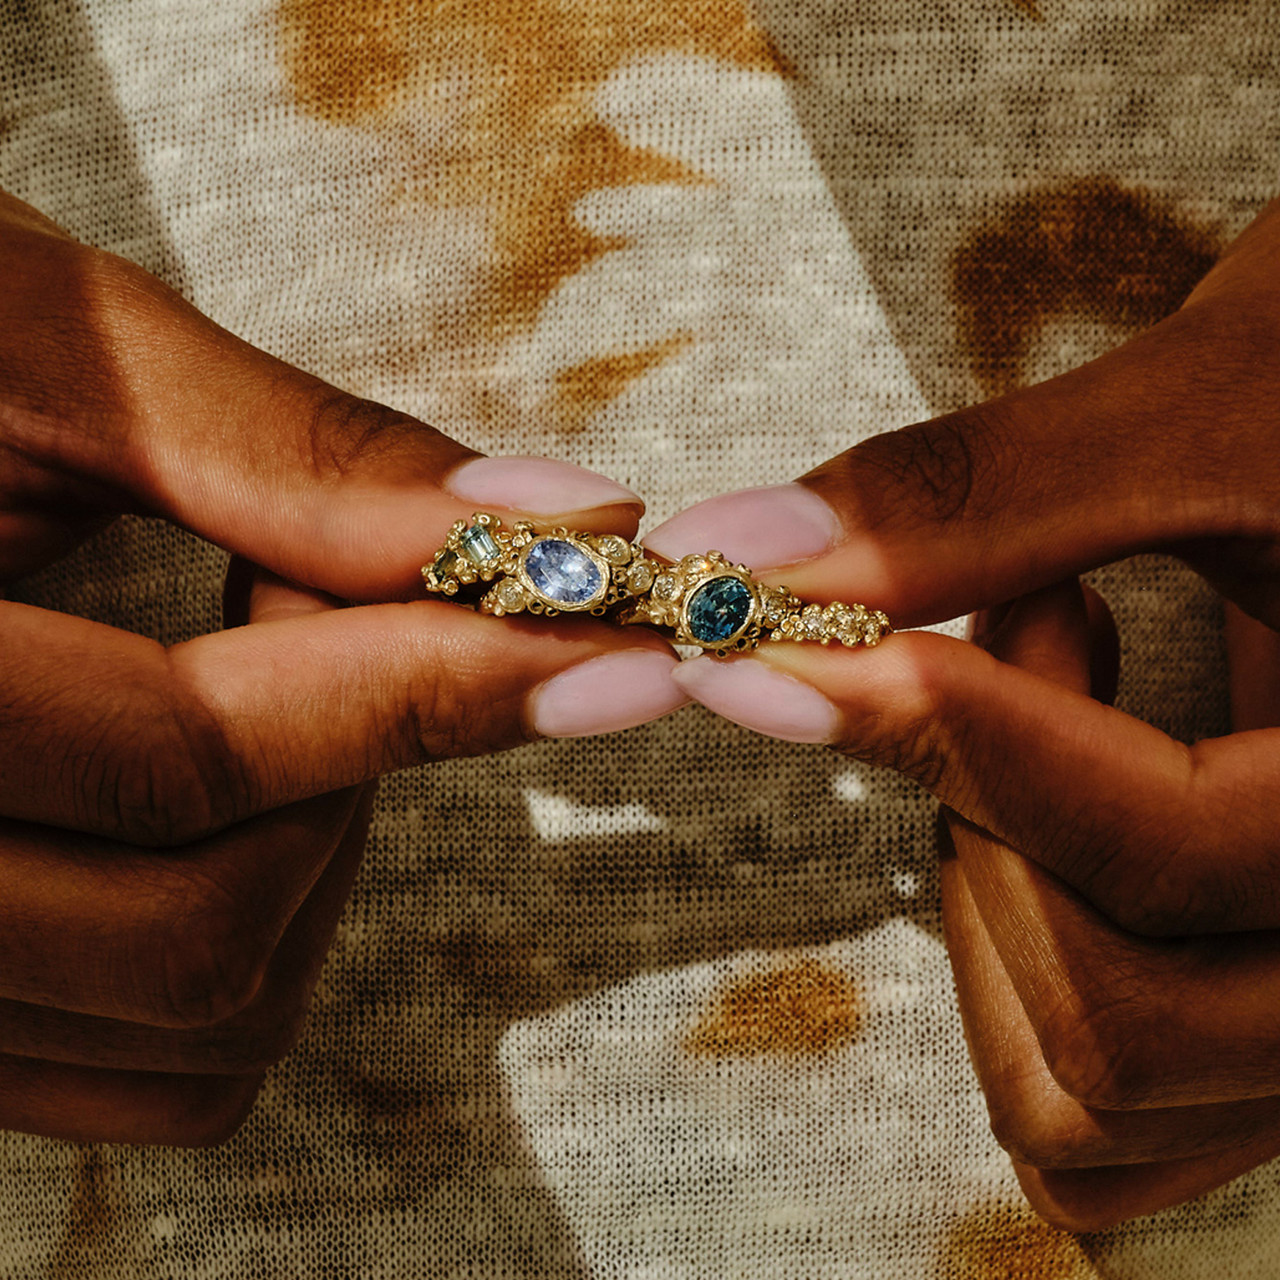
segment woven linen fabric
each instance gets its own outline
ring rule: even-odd
[[[343,387],[405,409],[485,452],[557,455],[614,476],[648,498],[647,526],[714,492],[789,479],[862,438],[1070,368],[1173,310],[1219,249],[1275,193],[1280,152],[1280,8],[1262,0],[629,0],[0,0],[0,184],[86,239],[141,262],[232,332]],[[630,732],[411,771],[384,782],[369,851],[296,1052],[275,1070],[243,1131],[215,1151],[90,1147],[0,1134],[0,1274],[19,1280],[263,1280],[287,1277],[525,1280],[951,1280],[1014,1277],[1188,1280],[1280,1277],[1280,1167],[1266,1166],[1201,1200],[1086,1239],[1039,1224],[1022,1202],[968,1064],[939,927],[932,805],[910,785],[815,748],[770,742],[692,708]],[[1215,600],[1173,563],[1149,557],[1096,575],[1124,631],[1123,706],[1188,741],[1227,728]],[[127,518],[13,596],[174,640],[217,627],[222,553],[168,527]]]

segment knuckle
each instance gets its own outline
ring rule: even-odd
[[[305,1027],[307,1016],[306,1000],[293,1000],[286,1004],[269,998],[260,1002],[256,1001],[248,1016],[239,1016],[226,1025],[213,1028],[204,1038],[202,1050],[205,1059],[219,1071],[238,1076],[262,1073],[277,1065],[295,1049]]]
[[[425,666],[405,691],[403,702],[393,711],[394,723],[380,726],[384,741],[407,735],[408,740],[399,747],[404,757],[432,761],[499,751],[523,742],[523,706],[526,687],[519,682],[494,681],[484,654],[466,648],[465,643],[447,644],[435,661]],[[483,698],[476,697],[476,689],[485,689]]]
[[[937,644],[938,636],[905,633],[896,638],[897,671],[889,675],[885,689],[877,691],[876,703],[857,721],[847,712],[847,753],[872,765],[889,768],[930,791],[939,791],[948,773],[948,762],[965,759],[971,748],[967,740],[969,717],[960,713],[953,700],[954,679],[949,669],[951,641]],[[949,791],[959,771],[953,770],[945,799],[961,810],[964,798]],[[877,703],[892,707],[892,714],[885,714]]]
[[[1001,1084],[988,1097],[990,1127],[997,1142],[1015,1161],[1038,1168],[1064,1168],[1080,1166],[1091,1162],[1093,1144],[1087,1137],[1082,1123],[1083,1115],[1081,1105],[1060,1092]]]
[[[439,432],[418,420],[382,404],[345,393],[321,384],[310,393],[303,449],[312,468],[320,478],[344,477],[357,471],[368,472],[395,467],[402,475],[407,469],[416,479],[439,471],[429,465],[424,446],[445,440]]]
[[[917,708],[896,725],[894,741],[878,743],[870,753],[860,753],[860,758],[878,766],[888,768],[932,792],[940,783],[943,771],[943,758],[937,711],[931,703]]]
[[[872,522],[886,527],[896,524],[945,524],[992,515],[1004,506],[1007,493],[1018,484],[1016,435],[1007,428],[1006,415],[998,404],[989,404],[872,438],[844,456],[848,466],[859,472],[854,490],[877,505]]]
[[[1083,995],[1078,990],[1041,1023],[1038,1034],[1049,1073],[1069,1097],[1086,1106],[1104,1110],[1124,1110],[1150,1103],[1159,1088],[1160,1043],[1155,1025],[1138,995],[1113,990],[1105,993],[1097,988]]]
[[[1095,1169],[1058,1170],[1036,1170],[1036,1176],[1028,1177],[1020,1172],[1019,1176],[1023,1192],[1032,1210],[1050,1226],[1074,1234],[1098,1232],[1116,1225],[1126,1217],[1122,1195],[1099,1193]]]
[[[91,742],[80,774],[84,809],[115,835],[131,843],[145,847],[170,848],[183,845],[231,823],[251,805],[247,778],[212,717],[168,679],[137,683],[120,691],[120,703],[107,709],[101,733]]]
[[[151,1120],[151,1141],[157,1145],[187,1148],[207,1148],[224,1144],[238,1132],[250,1114],[262,1085],[261,1075],[191,1077],[179,1084]]]
[[[1221,931],[1247,916],[1276,891],[1267,875],[1250,884],[1250,877],[1240,872],[1238,855],[1224,846],[1220,834],[1207,835],[1190,814],[1175,833],[1164,814],[1145,820],[1130,814],[1124,816],[1124,834],[1108,848],[1091,850],[1092,866],[1080,879],[1085,894],[1119,927],[1137,937],[1160,940]],[[1232,883],[1223,873],[1225,867],[1233,867]],[[1233,830],[1228,821],[1217,832]]]
[[[251,912],[211,878],[187,874],[180,889],[157,896],[158,919],[143,936],[148,955],[140,958],[152,975],[151,1013],[156,1025],[187,1029],[215,1027],[238,1014],[252,1002],[259,990],[273,947],[255,926]]]
[[[1204,905],[1197,897],[1194,887],[1157,870],[1147,879],[1140,893],[1111,895],[1106,905],[1107,912],[1113,921],[1130,934],[1149,939],[1167,939],[1201,931],[1198,926],[1209,922],[1205,915]]]
[[[174,847],[188,842],[213,826],[213,816],[217,803],[206,782],[206,776],[182,744],[153,723],[135,732],[146,735],[144,741],[127,741],[87,774],[95,792],[90,798],[91,808],[103,816],[108,826],[123,839],[135,845],[156,848]]]

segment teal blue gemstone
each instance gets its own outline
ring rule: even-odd
[[[476,524],[467,529],[458,539],[460,549],[474,563],[479,566],[496,559],[501,555],[500,549],[490,530],[484,525]]]
[[[731,575],[713,578],[696,589],[688,601],[686,615],[689,633],[699,643],[707,645],[722,644],[735,638],[746,626],[750,616],[753,602],[753,592],[739,579]]]

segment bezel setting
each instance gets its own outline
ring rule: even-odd
[[[611,567],[604,557],[587,546],[584,541],[567,534],[544,534],[532,539],[519,554],[515,569],[515,577],[529,596],[531,602],[540,603],[544,611],[567,612],[591,612],[604,605],[612,580]],[[558,543],[574,550],[593,566],[597,574],[597,584],[588,598],[580,602],[558,599],[539,586],[529,568],[529,558],[538,548]]]
[[[619,535],[581,533],[561,527],[539,531],[528,521],[519,521],[507,530],[500,519],[488,513],[476,513],[469,521],[457,520],[431,563],[422,569],[426,591],[470,604],[480,612],[496,616],[525,612],[553,617],[561,613],[584,613],[600,616],[620,602],[649,587],[661,566],[647,559],[642,548]],[[581,601],[558,597],[541,586],[528,564],[529,556],[539,545],[561,543],[590,562],[600,579],[590,595]]]
[[[731,565],[719,551],[711,551],[703,555],[688,555],[674,565],[660,567],[648,593],[635,599],[623,612],[622,622],[645,622],[672,631],[674,643],[694,646],[721,656],[753,649],[759,640],[766,613],[766,593],[773,590],[755,581],[746,565]],[[745,618],[728,635],[714,638],[700,634],[690,612],[703,592],[717,581],[732,581],[742,586],[748,602]]]

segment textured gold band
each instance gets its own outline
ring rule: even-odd
[[[757,582],[746,565],[731,565],[721,553],[712,550],[704,555],[688,555],[676,564],[662,568],[649,591],[624,605],[617,618],[622,623],[650,623],[671,633],[676,643],[695,645],[720,656],[749,651],[764,641],[816,641],[826,646],[834,640],[846,645],[875,645],[892,630],[885,614],[854,603],[806,604],[787,589]]]
[[[645,558],[643,549],[618,535],[581,533],[561,528],[540,532],[529,522],[516,522],[509,531],[496,516],[477,512],[470,521],[457,521],[431,563],[422,569],[427,591],[471,603],[482,612],[498,616],[523,612],[553,616],[563,612],[605,615],[614,605],[650,588],[659,566]]]
[[[749,567],[730,564],[719,551],[687,556],[672,566],[647,557],[642,547],[617,535],[576,532],[561,528],[540,532],[529,522],[516,522],[509,531],[496,516],[477,512],[470,521],[457,521],[431,563],[422,569],[427,591],[454,599],[496,616],[524,612],[553,616],[562,613],[586,613],[626,624],[647,624],[665,631],[676,643],[696,646],[720,656],[749,651],[765,640],[875,645],[892,630],[885,614],[858,604],[806,604],[784,587],[773,587],[756,581]]]

